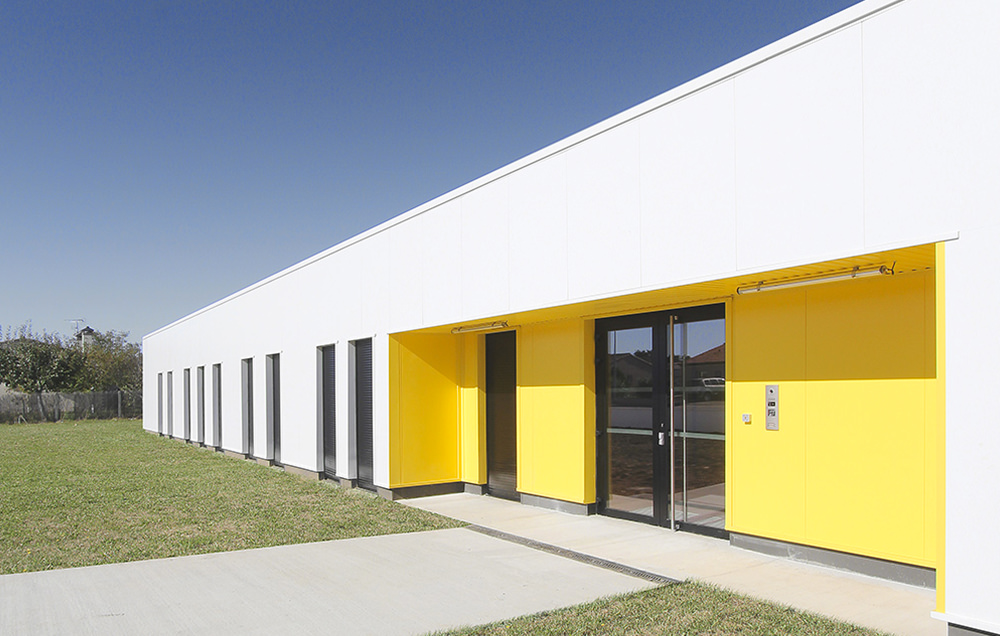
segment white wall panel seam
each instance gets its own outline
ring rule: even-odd
[[[389,392],[389,364],[390,348],[389,339],[386,334],[375,334],[372,338],[372,367],[373,433],[372,437],[373,483],[377,486],[388,488],[390,479],[389,462],[389,420],[390,397]]]
[[[867,155],[865,148],[868,140],[865,134],[866,121],[865,116],[865,25],[862,21],[859,25],[861,46],[860,55],[861,60],[860,69],[860,75],[861,119],[860,123],[861,129],[861,155],[859,159],[861,167],[861,178],[862,196],[861,200],[862,214],[862,229],[863,243],[866,247],[869,243],[868,237],[867,182],[867,172],[865,164]]]
[[[645,279],[644,274],[644,257],[643,242],[644,230],[643,221],[644,217],[643,210],[643,154],[644,124],[647,120],[639,118],[636,124],[638,140],[636,151],[637,157],[636,166],[637,170],[636,179],[636,188],[637,186],[639,212],[637,220],[638,226],[638,240],[636,244],[636,248],[638,252],[638,279],[641,286]]]
[[[734,199],[733,198],[734,226],[733,244],[734,262],[738,266],[742,262],[739,247],[739,240],[740,194],[738,172],[738,96],[738,84],[734,77],[731,81],[732,89],[732,123],[734,132],[732,142],[732,158],[733,168],[732,175]]]
[[[507,255],[506,272],[506,277],[507,299],[506,308],[509,312],[511,308],[511,283],[513,274],[512,271],[512,263],[513,259],[519,256],[513,253],[511,237],[511,229],[512,217],[510,188],[508,183],[505,189],[506,225],[506,234],[507,240],[506,251]]]

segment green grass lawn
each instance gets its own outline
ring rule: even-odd
[[[870,630],[739,595],[703,584],[688,582],[598,600],[594,602],[492,624],[440,633],[450,636],[587,635],[630,636],[664,635],[675,636],[769,636],[779,634],[790,634],[806,636],[884,636],[882,632]]]
[[[0,574],[176,556],[364,536],[455,527],[462,523],[390,502],[366,492],[340,489],[324,482],[310,482],[284,472],[144,432],[140,422],[123,420],[0,425]]]
[[[0,574],[4,574],[364,536],[455,527],[463,524],[419,510],[395,504],[363,491],[341,489],[324,482],[310,482],[281,471],[147,433],[134,421],[84,421],[52,424],[0,425]],[[588,604],[452,632],[448,634],[518,635],[522,634],[821,635],[877,635],[871,631],[694,583],[683,583],[596,601]]]

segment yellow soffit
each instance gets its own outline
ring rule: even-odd
[[[756,284],[761,281],[774,282],[846,271],[856,267],[862,268],[885,265],[893,268],[896,275],[935,269],[935,244],[917,246],[816,263],[697,283],[527,311],[481,318],[471,321],[477,324],[503,321],[512,328],[522,325],[574,318],[591,319],[662,310],[680,306],[721,302],[734,296],[737,287]],[[453,323],[414,331],[413,333],[451,334],[453,329],[460,329],[468,323]]]

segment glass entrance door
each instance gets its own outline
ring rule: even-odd
[[[672,384],[674,477],[672,517],[676,525],[725,530],[725,318],[702,317],[697,320],[684,321],[682,313],[673,320]]]
[[[597,324],[598,353],[599,509],[606,514],[710,533],[725,533],[725,305],[712,305],[599,320]]]
[[[606,495],[603,499],[608,509],[630,516],[652,519],[659,512],[655,494],[659,468],[654,461],[656,438],[662,431],[659,405],[654,403],[654,380],[659,380],[660,369],[655,365],[652,326],[634,328],[610,329],[606,332],[607,344],[607,355],[605,359],[606,399],[606,423],[603,438],[607,459]]]

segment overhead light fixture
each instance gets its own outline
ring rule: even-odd
[[[805,277],[773,281],[762,281],[737,287],[737,294],[742,295],[764,291],[783,289],[836,281],[894,274],[894,263],[892,267],[884,265],[863,267],[857,266],[849,270]]]
[[[456,327],[451,330],[451,333],[455,334],[485,331],[508,328],[508,321],[495,321],[493,322],[476,324]]]

